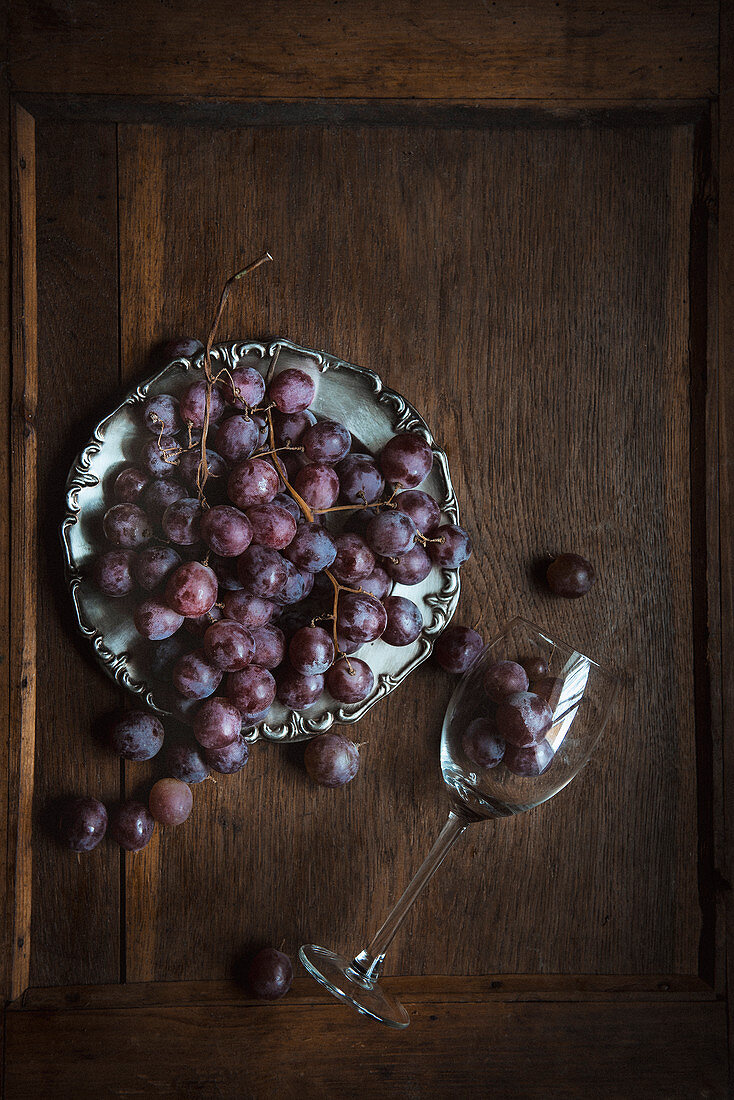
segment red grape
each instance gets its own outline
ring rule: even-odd
[[[434,656],[440,666],[448,672],[454,674],[464,674],[484,648],[483,640],[477,632],[470,628],[462,626],[450,626],[437,640],[434,647]]]
[[[224,613],[228,619],[234,620],[249,628],[258,627],[264,625],[270,621],[275,610],[275,605],[270,601],[243,590],[224,593],[223,600]]]
[[[165,435],[160,440],[152,439],[143,444],[138,457],[139,465],[153,477],[167,477],[172,475],[176,472],[178,464],[178,457],[181,451],[180,445],[173,436]]]
[[[316,423],[316,417],[308,409],[292,414],[283,414],[274,410],[273,417],[274,438],[277,446],[298,445],[307,429]]]
[[[168,638],[151,644],[149,650],[149,666],[152,676],[165,683],[170,683],[171,675],[174,664],[182,655],[190,649],[189,641],[179,633]]]
[[[125,549],[136,549],[148,542],[153,534],[152,526],[146,514],[137,505],[121,503],[113,506],[105,514],[103,520],[103,528],[105,536],[114,546]]]
[[[157,477],[150,481],[145,490],[142,497],[143,505],[147,513],[152,516],[158,521],[169,505],[188,496],[188,491],[176,480],[169,478]]]
[[[279,489],[279,476],[275,469],[269,462],[262,458],[255,457],[237,464],[230,473],[227,487],[230,499],[238,508],[247,509],[253,505],[267,503],[273,500]]]
[[[419,532],[428,537],[439,526],[441,513],[438,504],[431,496],[421,490],[409,490],[401,493],[395,498],[395,504],[398,510],[410,516]]]
[[[279,411],[286,414],[292,414],[302,412],[310,406],[315,396],[316,389],[314,381],[310,374],[296,368],[287,368],[275,376],[269,387],[269,395]]]
[[[152,641],[159,641],[169,638],[180,628],[184,621],[184,617],[158,598],[150,597],[139,604],[134,613],[134,621],[136,629],[142,636]]]
[[[336,556],[332,565],[332,571],[338,580],[347,585],[357,584],[372,574],[375,568],[375,556],[363,538],[356,534],[350,533],[344,533],[333,537],[336,548]]]
[[[126,467],[117,476],[114,483],[114,495],[116,500],[123,503],[136,503],[141,496],[150,479],[147,474],[134,467]]]
[[[302,437],[302,442],[306,457],[313,462],[329,464],[335,464],[345,457],[349,452],[352,442],[351,434],[343,424],[325,419],[306,429]]]
[[[498,703],[512,694],[528,692],[528,675],[522,666],[512,661],[499,661],[493,663],[486,668],[484,675],[484,687],[490,699]]]
[[[285,995],[291,987],[293,972],[291,962],[287,955],[273,948],[265,948],[256,954],[250,963],[247,972],[247,984],[254,995],[263,1000],[276,1000]]]
[[[397,435],[390,439],[381,452],[379,458],[380,467],[387,480],[406,489],[413,489],[422,482],[431,470],[433,462],[433,454],[428,443],[417,434],[406,432]]]
[[[169,505],[163,515],[161,523],[165,535],[173,542],[178,545],[185,546],[195,545],[200,539],[200,525],[202,512],[199,500],[192,498],[182,498]]]
[[[548,741],[544,739],[537,743],[522,747],[508,743],[505,751],[504,762],[508,770],[519,776],[526,777],[535,777],[545,772],[550,766],[553,760],[554,752]]]
[[[96,558],[92,566],[91,575],[94,582],[101,592],[110,597],[121,597],[130,593],[135,587],[134,574],[136,555],[133,551],[124,549],[106,551]]]
[[[244,588],[237,574],[237,563],[235,559],[222,557],[212,552],[209,556],[209,565],[215,573],[218,583],[221,592],[232,591],[240,591]]]
[[[210,568],[199,562],[192,561],[183,564],[171,574],[166,585],[165,598],[170,607],[184,616],[197,617],[209,611],[216,601],[218,588],[216,576]]]
[[[249,458],[258,445],[259,431],[252,418],[239,415],[232,415],[222,422],[217,431],[214,438],[214,445],[217,451],[228,463],[233,464]]]
[[[163,745],[164,737],[164,727],[158,718],[141,710],[117,711],[107,719],[107,741],[111,750],[123,758],[135,761],[148,760],[157,754]]]
[[[385,485],[384,479],[371,456],[363,454],[349,454],[338,465],[336,469],[339,479],[341,496],[346,502],[356,504],[373,502],[381,496]]]
[[[181,564],[181,557],[172,547],[160,546],[149,546],[140,551],[133,562],[133,571],[138,584],[147,591],[151,591],[165,580],[174,568]]]
[[[186,388],[181,396],[179,406],[179,414],[182,421],[190,424],[195,428],[202,428],[205,420],[207,383],[202,381],[192,383]],[[211,388],[209,420],[212,425],[220,418],[224,410],[225,404],[221,392],[214,384]]]
[[[520,660],[519,662],[525,670],[529,680],[530,681],[538,680],[548,675],[548,666],[546,661],[541,657],[527,657]]]
[[[199,746],[189,742],[172,743],[166,754],[166,768],[176,778],[188,784],[195,784],[203,781],[210,773],[210,769],[199,750]]]
[[[303,519],[303,515],[299,506],[293,498],[287,493],[278,493],[274,498],[273,503],[277,503],[288,511],[293,517],[297,524]]]
[[[577,554],[566,553],[556,557],[548,567],[546,574],[549,587],[554,594],[571,599],[581,597],[589,591],[596,579],[594,568],[589,561]]]
[[[186,451],[181,457],[178,466],[178,472],[180,479],[192,490],[198,490],[199,479],[203,479],[203,469],[200,475],[201,457],[200,449],[197,445],[195,449]],[[207,463],[207,472],[206,491],[209,495],[218,481],[224,492],[228,470],[225,462],[221,455],[208,447],[206,451]]]
[[[531,691],[546,700],[552,710],[554,710],[561,696],[564,680],[561,678],[548,675],[532,681],[530,688]]]
[[[369,666],[359,658],[350,657],[338,659],[326,673],[326,686],[333,698],[339,702],[352,703],[361,701],[372,691],[374,684],[374,676]]]
[[[329,788],[335,788],[343,786],[350,782],[358,772],[360,760],[357,747],[352,741],[340,734],[334,733],[326,733],[310,740],[304,752],[304,764],[309,777],[320,785]]]
[[[223,673],[221,669],[216,667],[207,661],[197,651],[183,655],[176,663],[172,673],[172,681],[175,688],[186,699],[204,699],[214,694],[222,679]]]
[[[169,362],[176,359],[183,358],[192,359],[204,351],[204,346],[201,341],[195,338],[178,338],[167,342],[161,349],[160,353],[164,362]]]
[[[66,801],[61,810],[58,821],[58,834],[61,841],[65,846],[76,852],[87,852],[95,849],[104,836],[107,828],[108,818],[104,805],[96,799],[87,797],[77,797]]]
[[[242,719],[239,710],[227,699],[220,697],[215,697],[205,700],[198,709],[194,717],[193,724],[194,735],[198,743],[205,749],[220,748],[236,739],[241,731]]]
[[[300,523],[297,528],[296,533],[291,542],[285,551],[285,556],[300,570],[315,573],[320,572],[331,565],[336,555],[336,547],[333,540],[327,531],[317,523]]]
[[[305,597],[307,584],[305,578],[310,577],[313,581],[313,575],[298,570],[287,558],[282,559],[286,570],[286,580],[282,591],[273,598],[275,602],[289,605],[298,603]]]
[[[429,543],[428,553],[435,564],[443,568],[456,569],[472,555],[472,543],[466,531],[457,525],[448,524],[439,527],[434,531],[431,537],[442,541]]]
[[[370,595],[347,592],[342,592],[339,597],[337,613],[337,631],[348,640],[363,643],[373,641],[382,635],[387,624],[387,615],[383,604]]]
[[[234,369],[231,373],[222,383],[222,387],[227,403],[238,408],[255,407],[259,405],[265,394],[265,385],[263,377],[255,368],[248,366],[241,366]]]
[[[306,709],[314,704],[322,694],[324,687],[324,678],[322,674],[303,675],[289,666],[280,668],[277,680],[277,697],[285,706],[298,711]]]
[[[337,650],[341,654],[351,655],[359,651],[362,647],[362,643],[350,641],[337,634],[336,645]]]
[[[275,669],[282,663],[285,653],[285,635],[281,629],[270,624],[254,628],[251,632],[254,644],[254,650],[253,663],[269,670]]]
[[[383,602],[387,617],[387,624],[382,635],[383,641],[392,646],[405,646],[416,640],[423,628],[423,620],[421,612],[414,602],[402,596],[387,596]]]
[[[339,478],[332,467],[323,463],[312,463],[299,470],[293,481],[293,486],[297,493],[315,510],[327,509],[334,505],[339,495]]]
[[[201,537],[214,553],[222,557],[237,557],[245,551],[252,541],[253,531],[250,521],[246,515],[238,509],[229,505],[217,505],[204,511],[201,517],[200,524]]]
[[[247,743],[239,734],[235,740],[219,748],[205,749],[203,755],[208,765],[215,771],[222,774],[232,774],[237,772],[245,766],[249,755],[249,748]]]
[[[204,636],[204,651],[209,662],[217,668],[227,671],[236,671],[253,662],[255,648],[253,638],[249,630],[235,621],[221,620],[208,627]]]
[[[381,556],[396,556],[408,550],[414,544],[417,530],[413,520],[406,514],[399,511],[393,512],[382,512],[371,519],[368,524],[365,537],[368,544],[375,553]]]
[[[128,851],[139,851],[148,844],[153,834],[155,822],[147,807],[141,802],[134,800],[129,800],[122,803],[112,814],[110,825],[110,832],[112,836],[122,848]]]
[[[297,522],[290,510],[273,500],[272,502],[251,506],[246,513],[252,529],[252,538],[255,543],[278,550],[285,548],[292,540],[296,532]]]
[[[311,676],[324,673],[333,664],[334,654],[334,644],[332,638],[323,628],[316,626],[306,626],[296,631],[290,640],[288,651],[290,662],[295,671],[305,676]]]
[[[163,825],[177,825],[183,823],[190,815],[193,804],[193,797],[189,786],[180,780],[173,778],[164,778],[157,781],[153,786],[149,794],[148,805],[152,817],[159,823]]]
[[[428,576],[432,567],[431,560],[423,547],[417,544],[401,554],[394,560],[386,556],[381,563],[388,574],[395,582],[409,586],[420,583]]]
[[[496,767],[501,761],[505,753],[505,742],[499,735],[496,724],[491,718],[479,717],[472,721],[462,736],[462,747],[465,754],[472,762],[483,768],[490,769]]]
[[[530,692],[525,691],[512,694],[502,700],[497,707],[496,718],[497,727],[500,734],[510,744],[523,748],[542,740],[552,723],[552,712],[547,702],[539,696]]]
[[[179,416],[179,403],[176,398],[168,394],[149,396],[143,404],[142,417],[145,427],[158,438],[162,430],[165,435],[174,435],[182,425]]]
[[[242,670],[229,674],[227,680],[227,695],[242,714],[257,714],[268,709],[275,698],[275,680],[269,671],[256,665],[251,665]]]
[[[372,595],[381,601],[390,590],[392,583],[390,578],[384,569],[380,566],[376,566],[373,570],[366,578],[362,578],[359,582],[359,586],[366,592]]]
[[[253,594],[265,598],[276,597],[283,589],[286,582],[286,569],[283,558],[276,550],[253,544],[238,558],[238,575],[245,588]]]

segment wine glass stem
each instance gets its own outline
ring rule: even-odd
[[[366,948],[353,959],[351,966],[363,980],[374,982],[378,980],[387,949],[415,900],[443,861],[448,852],[471,821],[452,810],[442,830],[428,855],[379,930]]]

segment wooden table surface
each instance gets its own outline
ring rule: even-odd
[[[13,6],[7,22],[2,149],[4,181],[0,316],[9,437],[0,439],[4,523],[0,528],[0,687],[8,726],[0,750],[8,780],[0,819],[9,870],[2,908],[5,1097],[276,1096],[726,1097],[731,904],[732,665],[734,660],[731,531],[733,245],[731,8],[710,3],[628,0],[603,11],[593,4],[428,0],[424,3],[179,3],[62,0]],[[295,954],[302,941],[361,948],[425,855],[447,812],[436,750],[452,680],[428,661],[359,724],[362,770],[344,791],[316,789],[303,774],[301,746],[256,745],[244,772],[196,787],[193,818],[132,856],[107,842],[83,859],[59,849],[47,827],[55,799],[74,791],[113,801],[148,790],[157,768],[113,759],[92,738],[94,722],[123,698],[75,634],[57,537],[67,470],[95,422],[151,370],[153,348],[174,335],[205,335],[223,278],[267,247],[276,260],[227,306],[221,338],[287,337],[374,369],[419,409],[448,455],[464,524],[474,539],[456,619],[489,635],[520,613],[620,670],[622,694],[599,752],[569,790],[528,814],[471,828],[414,908],[389,953],[385,980],[409,1009],[411,1028],[395,1034],[335,1003],[299,967],[291,994],[274,1006],[254,1003],[232,977],[240,959],[266,943]],[[538,582],[538,562],[561,549],[581,552],[597,565],[600,581],[583,601],[558,601]]]

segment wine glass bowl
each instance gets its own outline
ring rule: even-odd
[[[512,816],[538,805],[562,790],[586,763],[604,728],[616,684],[613,675],[574,647],[558,641],[528,621],[516,617],[486,647],[460,681],[446,711],[441,742],[441,768],[454,810],[476,818]],[[527,666],[535,673],[532,662],[542,662],[548,671],[528,683],[524,690],[545,700],[551,721],[544,735],[524,748],[504,739],[502,701],[489,696],[491,672],[500,661]]]
[[[468,826],[485,819],[511,816],[539,805],[563,789],[587,762],[607,723],[616,693],[615,676],[574,647],[552,639],[548,634],[523,618],[515,618],[489,643],[461,679],[449,703],[444,720],[440,754],[443,777],[449,793],[450,810],[447,821],[429,853],[374,937],[352,960],[313,943],[300,948],[300,958],[308,972],[333,995],[393,1029],[408,1027],[409,1017],[403,1006],[378,981],[387,949],[416,898]]]

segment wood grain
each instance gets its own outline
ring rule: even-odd
[[[588,1001],[597,1003],[634,1001],[647,1003],[681,1001],[691,1003],[717,1000],[715,991],[699,978],[679,975],[617,975],[502,975],[468,976],[462,975],[393,975],[388,980],[390,993],[409,1003],[470,1003],[531,1001],[542,1002]],[[178,982],[174,981],[30,988],[17,1000],[8,1006],[8,1012],[112,1009],[162,1007],[209,1006],[213,1009],[228,1005],[262,1007],[262,1002],[251,996],[240,980]],[[333,1004],[331,995],[307,974],[296,976],[288,993],[287,1004]]]
[[[38,393],[37,302],[36,258],[36,180],[34,119],[20,106],[14,111],[12,162],[13,184],[13,236],[18,245],[14,253],[12,311],[13,316],[11,434],[11,482],[12,486],[10,540],[11,556],[14,566],[11,575],[10,693],[9,726],[13,732],[8,757],[8,831],[12,839],[7,867],[7,886],[13,909],[10,925],[11,995],[16,996],[27,987],[30,961],[32,854],[32,808],[34,773],[37,641],[36,634],[36,585],[34,573],[38,531],[36,414]]]
[[[734,984],[734,903],[732,897],[734,874],[734,734],[734,379],[731,359],[734,353],[734,318],[731,311],[734,298],[734,149],[731,144],[734,131],[734,13],[729,5],[722,5],[721,48],[720,121],[718,151],[719,193],[718,307],[719,327],[718,352],[719,378],[718,401],[718,451],[719,467],[721,571],[720,603],[721,625],[721,700],[726,857],[724,882],[727,912],[727,965],[729,1000],[729,1056],[730,1080],[734,1082],[734,1005],[730,994]]]
[[[0,468],[8,470],[10,462],[10,432],[4,428],[10,425],[12,401],[11,386],[12,341],[11,336],[11,203],[12,187],[9,89],[4,81],[0,89],[0,192],[6,199],[0,206],[0,415],[4,429],[0,435]],[[15,732],[10,721],[10,639],[11,635],[10,556],[10,479],[2,479],[0,494],[0,626],[2,633],[0,649],[0,774],[10,777],[10,762],[14,755]],[[14,890],[10,889],[7,879],[3,879],[3,888],[0,892],[0,931],[2,946],[0,962],[0,990],[4,998],[10,997],[13,954],[13,906]],[[0,852],[4,853],[7,867],[11,861],[15,839],[8,830],[9,782],[0,783]],[[3,56],[8,56],[7,9],[0,16],[0,40]]]
[[[445,1098],[473,1095],[544,1100],[549,1096],[580,1098],[726,1097],[724,1004],[627,1004],[622,1007],[596,1004],[407,1004],[412,1026],[398,1033],[365,1020],[344,1005],[290,1005],[286,1002],[254,1009],[201,1007],[112,1011],[8,1012],[6,1100],[33,1100],[37,1097],[157,1096],[187,1098],[201,1095],[242,1098],[331,1096]]]
[[[236,95],[266,97],[546,98],[623,99],[703,97],[716,92],[718,8],[715,0],[619,0],[605,8],[589,0],[568,4],[520,0],[507,3],[484,0],[426,0],[418,6],[408,0],[341,0],[313,0],[306,7],[295,0],[275,0],[267,4],[215,0],[204,7],[193,0],[178,0],[174,8],[148,0],[122,5],[105,0],[67,0],[62,6],[28,0],[11,8],[11,80],[16,91],[113,94]]]
[[[267,246],[278,261],[227,308],[221,335],[286,335],[373,368],[419,406],[448,453],[461,507],[478,551],[467,569],[459,618],[490,633],[513,613],[523,613],[621,669],[624,693],[605,745],[572,791],[529,815],[471,831],[417,905],[387,962],[402,973],[570,972],[697,973],[702,917],[712,906],[711,883],[698,887],[696,866],[696,743],[694,738],[690,501],[704,487],[690,484],[688,242],[693,186],[692,127],[589,129],[556,121],[545,129],[301,125],[228,129],[142,125],[120,126],[120,259],[125,371],[143,371],[150,348],[170,335],[203,333],[224,277]],[[257,745],[245,773],[197,788],[193,819],[136,857],[128,884],[127,971],[130,980],[225,977],[236,952],[266,941],[293,951],[306,939],[354,950],[383,916],[428,848],[445,812],[435,750],[451,682],[426,666],[360,724],[364,763],[359,779],[343,792],[315,791],[304,779],[297,750]],[[561,605],[536,584],[530,563],[562,548],[585,552],[598,564],[602,581],[585,601]]]
[[[69,794],[92,795],[111,807],[120,796],[120,762],[100,747],[94,736],[93,721],[119,703],[123,694],[97,669],[87,645],[78,634],[63,574],[59,534],[67,472],[94,425],[119,393],[118,338],[116,143],[114,127],[55,122],[38,125],[38,253],[40,386],[37,419],[39,446],[39,514],[43,521],[37,565],[38,612],[37,726],[35,792],[32,983],[42,985],[71,981],[114,981],[120,978],[120,851],[109,841],[84,858],[61,849],[51,834],[57,800]]]

